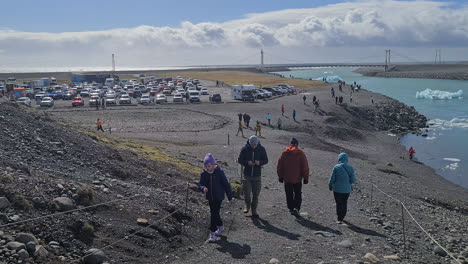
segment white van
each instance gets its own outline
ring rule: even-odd
[[[251,101],[255,100],[255,96],[256,88],[254,85],[249,84],[246,84],[242,85],[232,85],[231,87],[231,91],[232,97],[234,100]]]
[[[115,82],[114,78],[106,78],[104,85],[106,86],[113,87],[114,85],[114,80]]]

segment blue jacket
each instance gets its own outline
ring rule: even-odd
[[[225,192],[229,200],[231,200],[233,196],[231,186],[226,177],[223,170],[217,166],[213,172],[214,173],[210,173],[204,170],[201,174],[200,179],[199,186],[202,191],[205,187],[209,190],[206,194],[206,200],[220,201],[224,200],[225,196]]]
[[[329,180],[329,189],[335,192],[340,193],[352,193],[352,185],[356,180],[356,179],[353,167],[347,164],[348,162],[348,155],[345,153],[340,153],[338,157],[339,164],[334,166]]]

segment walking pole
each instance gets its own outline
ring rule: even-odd
[[[228,132],[227,139],[227,145],[230,145],[230,135]]]
[[[402,219],[403,235],[403,248],[404,256],[405,260],[407,258],[406,241],[405,227],[404,212],[404,208],[403,203],[400,202],[401,207]]]

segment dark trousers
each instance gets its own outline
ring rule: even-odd
[[[334,192],[334,197],[336,202],[336,206],[337,220],[339,221],[343,221],[344,217],[346,216],[347,210],[347,202],[350,194],[348,193],[340,193]]]
[[[101,125],[100,127],[98,124],[97,129],[97,130],[101,130],[103,133],[104,131]]]
[[[295,209],[300,210],[302,201],[302,183],[298,183],[294,184],[290,183],[286,183],[284,184],[286,196],[287,204],[288,209],[291,210]]]
[[[222,226],[224,224],[223,223],[220,216],[220,212],[222,201],[219,201],[209,200],[210,212],[211,217],[210,224],[210,230],[211,232],[215,232],[216,231],[218,226]]]

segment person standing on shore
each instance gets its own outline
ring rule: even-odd
[[[252,217],[257,218],[259,217],[257,210],[258,206],[258,200],[261,189],[261,174],[262,166],[268,163],[268,159],[267,154],[265,148],[261,145],[259,140],[257,136],[251,136],[248,140],[245,146],[242,148],[238,158],[238,162],[244,167],[243,174],[244,178],[243,182],[244,194],[245,202],[246,206],[243,212],[246,214],[252,209]]]
[[[277,121],[277,126],[280,131],[282,127],[282,121],[279,117]]]
[[[284,116],[284,113],[285,109],[284,104],[282,104],[281,108],[282,116]]]
[[[250,115],[249,115],[245,113],[243,119],[244,117],[244,121],[247,128],[251,127],[249,126],[250,120],[251,119]]]
[[[303,99],[303,102],[305,106],[306,104],[306,95],[304,95],[302,99]]]
[[[315,104],[316,100],[317,99],[315,95],[313,97],[313,104]]]
[[[224,226],[220,214],[221,205],[226,193],[229,202],[233,199],[233,194],[231,186],[226,177],[224,172],[216,163],[214,156],[209,152],[204,159],[204,169],[200,175],[199,188],[204,192],[210,208],[210,234],[208,240],[209,243],[216,242],[216,236],[219,236],[224,230]]]
[[[352,185],[356,180],[355,174],[354,170],[352,166],[348,165],[348,154],[343,152],[338,155],[338,164],[333,167],[332,172],[330,176],[328,186],[329,186],[329,190],[333,192],[336,203],[337,223],[342,224],[347,212],[347,202],[351,192],[352,192]]]
[[[294,109],[292,114],[293,120],[297,122],[296,119],[296,110]]]
[[[270,113],[268,113],[266,117],[267,121],[268,121],[268,125],[271,126],[271,121],[272,117]]]
[[[239,121],[238,124],[238,129],[236,135],[237,137],[240,131],[241,134],[243,138],[244,136],[243,131],[244,123],[241,121]]]
[[[333,86],[331,89],[331,95],[333,99],[335,96],[335,92]]]
[[[292,138],[289,146],[283,150],[278,160],[277,167],[277,173],[279,182],[284,184],[288,209],[292,215],[299,215],[302,201],[302,184],[308,184],[309,176],[309,168],[307,158],[304,152],[298,148],[298,141],[296,138]]]
[[[106,102],[104,97],[102,97],[101,100],[102,106],[101,106],[103,110],[106,108]]]
[[[412,148],[414,147],[410,147],[409,151],[407,152],[409,152],[409,156],[410,160],[412,160],[415,153],[416,153],[414,149]]]
[[[338,96],[336,96],[335,99],[335,104],[338,104]]]
[[[244,113],[243,116],[244,125],[247,127],[248,127],[247,122],[247,113]]]
[[[261,130],[262,128],[260,122],[257,120],[255,128],[255,133],[256,137],[258,132],[258,136],[261,137]]]
[[[100,131],[105,132],[103,129],[102,124],[103,126],[103,123],[98,117],[97,121],[96,125],[97,123],[97,130],[102,130]]]

